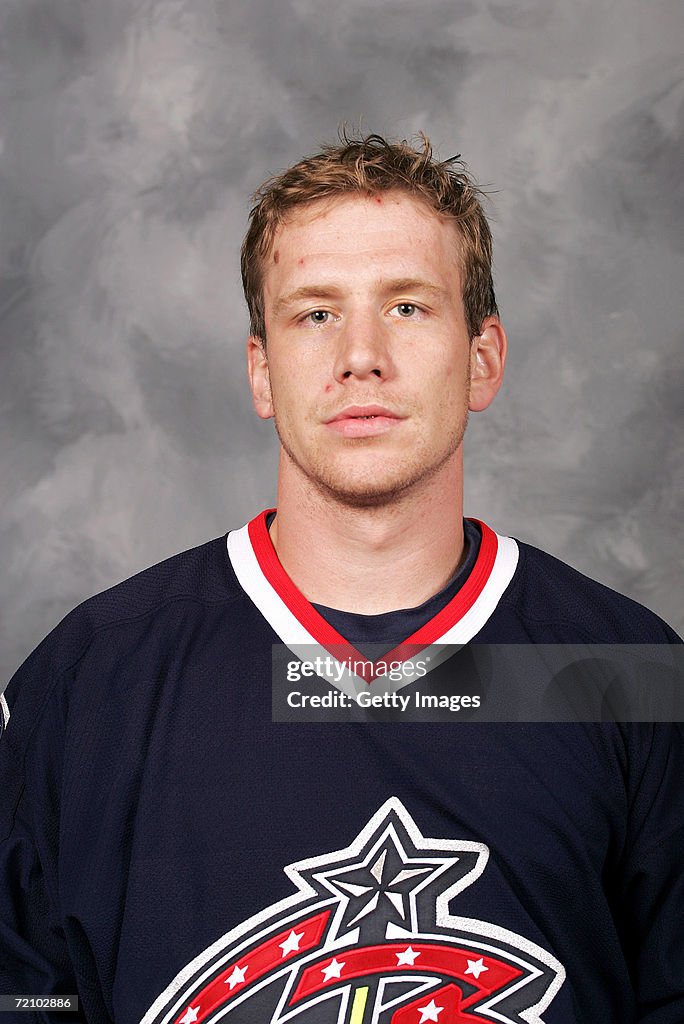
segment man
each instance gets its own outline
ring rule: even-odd
[[[90,1022],[266,1022],[594,1024],[680,1024],[684,1019],[683,755],[680,734],[670,726],[582,722],[499,724],[477,720],[402,718],[405,694],[453,697],[464,655],[476,645],[669,644],[678,639],[656,616],[541,552],[462,517],[462,445],[468,412],[486,409],[501,385],[507,347],[491,281],[491,237],[475,186],[456,161],[436,162],[425,138],[421,149],[371,136],[330,146],[267,183],[258,193],[243,251],[243,276],[250,313],[249,378],[257,415],[274,419],[281,445],[277,506],[243,528],[154,567],[77,608],[30,657],[7,690],[9,721],[2,742],[0,972],[3,993],[79,993],[81,1018]],[[282,652],[298,686],[279,703]],[[383,658],[408,676],[389,685],[378,667]]]

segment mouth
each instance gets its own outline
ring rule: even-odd
[[[402,421],[404,417],[384,407],[378,406],[352,406],[345,409],[327,421],[326,425],[334,432],[346,438],[360,438],[378,436],[386,433],[397,427]]]

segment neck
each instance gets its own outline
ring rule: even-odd
[[[421,604],[445,586],[464,557],[462,470],[461,450],[431,478],[386,505],[369,508],[352,507],[320,492],[282,456],[278,490],[278,513],[269,533],[285,571],[310,602],[363,614],[375,614]]]

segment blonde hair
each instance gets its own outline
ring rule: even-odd
[[[430,142],[424,133],[418,133],[422,148],[416,149],[406,141],[389,142],[379,135],[371,134],[359,138],[349,137],[343,128],[338,145],[324,145],[318,153],[303,159],[280,174],[269,179],[253,194],[249,227],[241,249],[242,280],[250,317],[250,333],[266,343],[263,298],[263,269],[272,249],[276,230],[293,210],[319,200],[352,194],[370,196],[393,190],[400,190],[422,201],[440,215],[453,219],[458,225],[461,241],[461,258],[463,274],[463,300],[467,324],[472,338],[480,333],[483,320],[489,315],[498,315],[492,277],[492,235],[481,202],[484,194],[473,181],[459,155],[440,162],[434,159]]]

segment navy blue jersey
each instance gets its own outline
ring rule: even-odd
[[[468,1024],[681,1024],[684,1020],[684,760],[680,727],[661,724],[534,724],[333,722],[274,723],[271,704],[272,645],[282,643],[296,654],[312,644],[334,651],[354,646],[304,598],[284,572],[268,537],[265,512],[246,527],[165,561],[79,606],[36,649],[9,684],[3,711],[11,713],[0,743],[0,993],[79,993],[79,1020],[123,1024],[285,1024]],[[500,536],[480,523],[481,543],[472,567],[455,595],[407,639],[420,650],[473,643],[669,643],[678,639],[658,617],[533,547]],[[19,1022],[48,1018],[22,1012]]]

